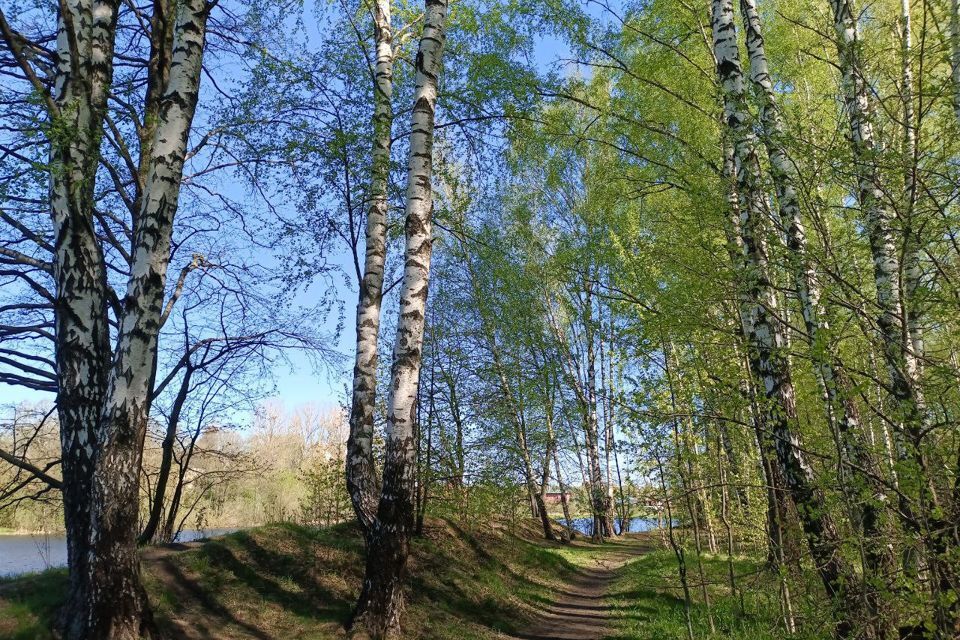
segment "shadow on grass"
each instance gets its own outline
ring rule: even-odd
[[[41,573],[0,580],[0,637],[10,640],[45,640],[53,637],[50,629],[51,623],[66,596],[68,581],[66,569],[53,569]]]
[[[160,564],[159,570],[167,572],[169,579],[166,587],[173,590],[173,594],[176,598],[173,610],[178,613],[185,612],[187,608],[184,603],[189,602],[198,604],[207,612],[216,617],[211,619],[205,616],[196,620],[192,626],[199,636],[203,638],[214,638],[208,623],[223,621],[241,628],[252,636],[261,640],[271,640],[271,636],[258,627],[239,619],[226,607],[219,602],[200,585],[198,581],[187,577],[180,568],[168,560],[163,560]],[[175,632],[181,632],[180,628],[175,630],[176,625],[169,621],[162,621],[161,624],[170,637],[175,637]]]
[[[214,541],[206,544],[201,551],[212,566],[229,572],[234,578],[254,591],[264,600],[275,603],[298,616],[328,622],[345,623],[352,603],[345,601],[316,582],[310,571],[313,565],[313,559],[292,556],[267,550],[246,533],[235,534],[233,542],[239,546],[247,557],[242,561],[230,546],[224,542]]]
[[[289,637],[293,629],[340,628],[347,622],[354,600],[349,588],[336,592],[325,585],[322,580],[344,573],[337,571],[337,563],[357,564],[359,555],[354,551],[359,544],[353,531],[319,531],[293,525],[268,525],[255,531],[243,531],[206,542],[192,553],[169,556],[154,562],[151,572],[160,583],[161,623],[171,637],[211,638],[225,637],[223,627],[233,626],[246,635],[262,640]],[[327,556],[335,559],[330,564],[321,559]]]

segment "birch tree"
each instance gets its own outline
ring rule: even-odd
[[[875,321],[882,345],[897,428],[898,463],[897,468],[900,487],[910,493],[912,504],[901,498],[901,511],[920,542],[927,549],[927,560],[933,575],[936,624],[941,633],[951,633],[960,617],[960,606],[955,599],[941,595],[952,591],[958,582],[948,557],[955,546],[940,515],[943,511],[935,484],[929,476],[929,464],[924,452],[923,435],[929,418],[919,376],[920,363],[914,346],[919,344],[918,327],[910,328],[910,301],[903,294],[915,287],[904,282],[901,255],[893,226],[895,215],[885,198],[878,163],[878,144],[874,131],[874,109],[872,96],[862,59],[862,47],[855,13],[851,0],[831,0],[841,76],[841,86],[849,129],[849,139],[857,183],[857,197],[873,260],[878,316]],[[908,144],[912,122],[906,122]],[[909,51],[908,31],[904,39],[904,47]],[[910,82],[909,67],[905,67],[906,82]]]
[[[387,243],[388,184],[390,173],[390,156],[392,143],[393,43],[391,16],[391,0],[375,0],[372,4],[376,57],[374,76],[373,146],[371,155],[370,202],[367,211],[365,238],[365,259],[356,319],[356,335],[357,339],[347,459],[347,483],[354,509],[363,527],[369,528],[375,518],[378,487],[373,453],[374,413],[376,405],[376,382],[380,317]]]
[[[740,216],[739,228],[742,250],[742,275],[747,279],[744,317],[748,318],[746,339],[751,368],[760,381],[764,394],[765,423],[772,430],[777,457],[784,472],[788,489],[797,509],[810,550],[827,593],[841,617],[836,632],[840,638],[852,635],[854,626],[847,608],[848,586],[854,582],[852,569],[841,557],[839,533],[824,504],[810,465],[799,442],[794,391],[784,349],[782,330],[776,315],[778,303],[771,279],[766,243],[766,212],[756,145],[746,101],[731,0],[713,0],[711,22],[718,77],[723,97],[724,122],[729,129],[733,150],[732,175],[727,176],[735,185]]]
[[[139,467],[150,404],[171,239],[187,142],[198,97],[206,21],[211,6],[204,0],[175,5],[158,1],[154,6],[155,28],[151,42],[151,58],[155,63],[145,98],[145,113],[151,117],[143,129],[129,278],[125,296],[119,299],[108,285],[104,250],[95,228],[94,187],[101,157],[100,146],[112,82],[118,3],[81,0],[60,6],[53,87],[48,94],[5,18],[1,22],[5,40],[44,102],[50,122],[50,192],[54,242],[51,268],[55,285],[56,367],[63,464],[65,517],[70,571],[70,592],[63,618],[66,638],[134,638],[153,634],[150,612],[140,582],[135,540],[138,515]],[[116,342],[111,346],[111,314],[116,312]]]
[[[434,121],[441,61],[446,36],[447,0],[426,0],[423,31],[416,59],[416,87],[414,92],[406,194],[404,268],[398,321],[390,376],[391,382],[387,405],[386,445],[381,493],[375,519],[367,534],[367,560],[362,592],[353,619],[364,624],[376,638],[401,637],[400,624],[403,607],[403,591],[410,540],[414,525],[415,421],[432,245],[433,192],[432,187]]]
[[[875,496],[884,494],[884,488],[878,481],[876,462],[868,450],[866,437],[847,372],[830,344],[830,328],[819,285],[819,277],[810,256],[798,193],[796,168],[786,153],[784,122],[775,94],[761,30],[761,21],[755,0],[741,0],[740,5],[749,59],[749,75],[759,107],[759,117],[762,127],[762,139],[768,155],[771,174],[777,197],[780,223],[785,231],[789,265],[798,294],[812,362],[827,403],[825,414],[837,433],[841,460],[841,480],[847,488],[847,474],[852,477],[854,506],[859,514],[859,524],[866,541],[866,566],[871,582],[882,583],[884,572],[890,569],[893,562],[883,536],[880,510],[875,501]],[[872,593],[866,594],[870,619],[874,621],[881,615],[874,584],[866,588]]]

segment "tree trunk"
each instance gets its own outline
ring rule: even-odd
[[[422,346],[432,247],[432,193],[433,137],[438,75],[445,38],[447,0],[427,0],[424,26],[416,59],[416,82],[411,128],[406,200],[405,256],[399,315],[391,371],[391,382],[388,404],[385,456],[381,494],[376,518],[367,536],[366,572],[354,619],[363,623],[375,638],[401,638],[400,620],[404,601],[402,590],[414,517],[413,504],[415,444],[413,434],[419,373],[422,362]]]
[[[844,99],[849,125],[851,150],[856,167],[858,197],[874,263],[874,276],[879,314],[877,322],[889,379],[895,424],[902,424],[897,439],[898,457],[897,474],[900,487],[915,492],[916,509],[902,499],[901,509],[909,526],[925,548],[931,573],[936,625],[940,633],[949,637],[960,623],[960,600],[952,596],[958,581],[949,559],[955,547],[947,534],[949,527],[940,516],[943,512],[922,446],[928,415],[918,377],[919,363],[910,330],[910,300],[900,297],[907,282],[901,280],[900,254],[893,231],[894,214],[884,201],[877,155],[878,149],[874,138],[872,93],[862,65],[862,48],[851,0],[831,0]]]
[[[573,540],[575,533],[569,507],[569,502],[567,496],[567,487],[564,485],[561,474],[561,469],[558,456],[555,449],[552,456],[558,484],[560,491],[560,496],[562,511],[564,515],[567,541]]]
[[[953,86],[953,97],[955,113],[958,121],[960,121],[960,0],[951,0],[950,7],[950,15],[949,20],[951,73]]]
[[[181,413],[189,391],[193,370],[188,361],[177,395],[174,400],[162,446],[162,454],[155,493],[148,520],[138,538],[138,544],[142,545],[154,541],[163,511],[167,487],[172,466],[173,450]]]
[[[917,120],[914,107],[914,82],[912,60],[912,26],[910,0],[901,0],[901,94],[903,126],[902,151],[904,195],[901,214],[904,228],[904,314],[906,318],[909,343],[916,369],[913,373],[914,380],[920,378],[924,349],[921,308],[916,295],[921,284],[922,268],[923,241],[920,232],[922,227],[917,218],[917,178],[916,174],[917,140]]]
[[[374,131],[371,168],[370,199],[365,232],[365,260],[356,317],[356,347],[350,427],[347,446],[346,479],[353,507],[362,528],[369,529],[376,514],[379,490],[373,452],[374,414],[376,407],[376,379],[378,359],[378,344],[387,238],[388,189],[392,138],[392,80],[394,55],[392,45],[391,0],[376,0],[372,6],[376,44],[376,62],[374,70],[374,111],[372,122]]]
[[[760,19],[755,0],[740,0],[750,64],[750,77],[759,103],[763,142],[767,151],[778,202],[780,220],[785,230],[789,265],[799,296],[811,359],[823,394],[827,401],[826,414],[837,436],[842,484],[859,516],[858,524],[865,540],[867,581],[881,581],[894,564],[886,538],[881,530],[881,516],[875,497],[885,494],[874,458],[869,449],[847,373],[830,342],[830,327],[822,303],[817,275],[809,253],[796,185],[796,168],[786,154],[783,119],[774,92],[765,51]],[[881,613],[875,592],[868,588],[864,595],[870,620],[877,620]],[[843,480],[848,472],[853,474],[853,483]]]
[[[584,404],[586,443],[589,464],[591,505],[594,522],[592,537],[596,542],[610,536],[610,524],[607,519],[606,495],[599,451],[599,428],[597,412],[597,391],[596,368],[594,345],[592,282],[586,278],[584,288],[585,294],[584,321],[587,374]]]
[[[766,421],[774,436],[776,454],[784,473],[788,489],[796,505],[812,556],[828,595],[841,617],[836,630],[838,637],[848,637],[853,631],[847,603],[847,585],[853,584],[853,571],[841,557],[839,534],[816,486],[813,472],[799,443],[794,392],[783,344],[782,329],[775,315],[777,306],[776,292],[770,279],[766,245],[765,198],[761,184],[760,167],[746,103],[731,0],[712,0],[712,29],[718,76],[723,94],[724,117],[733,145],[733,174],[727,177],[736,183],[742,247],[747,309],[743,315],[749,319],[748,345],[751,368],[758,377],[765,391],[764,406]]]
[[[120,319],[112,373],[97,430],[100,452],[96,459],[91,509],[89,580],[97,587],[88,591],[86,607],[91,624],[86,637],[137,638],[143,633],[141,622],[149,619],[148,605],[140,583],[136,536],[139,513],[139,474],[156,362],[158,334],[164,299],[166,272],[186,148],[198,95],[208,9],[206,0],[190,0],[178,8],[169,78],[159,103],[158,122],[151,148],[151,166],[134,229],[133,263]]]
[[[604,443],[604,467],[606,491],[605,504],[606,509],[605,516],[608,526],[608,536],[612,537],[617,535],[611,460],[614,446],[614,404],[612,398],[612,388],[613,384],[612,373],[612,353],[613,343],[611,326],[611,335],[607,353],[604,349],[604,342],[601,322],[601,336],[599,342],[601,378],[601,401],[603,409]]]
[[[91,586],[89,579],[90,496],[92,491],[95,456],[98,449],[96,429],[107,384],[110,362],[106,267],[93,227],[94,186],[107,99],[113,73],[113,52],[118,3],[114,0],[76,0],[62,3],[57,21],[57,36],[51,119],[72,136],[50,138],[50,188],[54,243],[53,272],[56,288],[54,303],[58,392],[57,405],[60,427],[63,484],[64,522],[67,536],[69,588],[62,621],[65,637],[71,639],[84,637],[88,628],[85,606]],[[91,59],[76,60],[74,55],[88,55]]]

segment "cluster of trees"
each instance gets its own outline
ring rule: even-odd
[[[798,567],[815,573],[835,617],[828,631],[840,637],[892,637],[913,633],[949,638],[958,632],[958,455],[955,299],[956,242],[956,5],[879,3],[863,8],[839,1],[813,10],[785,2],[746,2],[713,2],[709,11],[666,1],[625,8],[600,4],[571,35],[580,62],[592,72],[555,90],[534,124],[514,130],[511,182],[489,213],[481,202],[469,232],[493,257],[475,271],[497,277],[505,291],[490,287],[498,318],[522,318],[562,349],[547,362],[564,363],[563,345],[574,342],[555,327],[557,300],[588,301],[581,331],[589,362],[606,351],[625,368],[601,396],[620,412],[623,428],[662,485],[665,499],[679,502],[713,549],[719,521],[749,541],[749,523],[765,525],[771,562],[788,574]],[[527,338],[513,337],[499,348],[532,363]],[[581,418],[587,448],[591,442],[591,410],[605,415],[604,402],[592,401]],[[752,487],[766,487],[766,509],[750,511]],[[784,625],[794,631],[788,580],[784,580]],[[565,393],[580,398],[576,380],[567,380]]]
[[[445,162],[437,177],[435,256],[418,391],[420,484],[454,486],[465,476],[511,467],[536,516],[545,513],[541,499],[551,479],[587,488],[596,537],[612,535],[619,463],[655,488],[690,604],[684,553],[671,524],[685,522],[697,551],[762,547],[780,581],[784,629],[848,637],[955,637],[960,623],[960,450],[955,283],[957,264],[957,6],[944,3],[828,3],[820,7],[746,1],[701,7],[667,1],[621,6],[593,2],[585,12],[567,6],[559,22],[582,72],[540,87],[541,102],[506,130],[505,163],[492,173],[460,159]],[[829,621],[797,617],[795,593],[817,584]],[[556,535],[544,516],[544,537]]]
[[[151,418],[141,464],[139,539],[141,543],[169,543],[182,531],[237,528],[277,521],[288,521],[327,526],[347,520],[351,514],[343,474],[346,421],[341,411],[324,411],[310,404],[288,411],[273,400],[257,406],[250,424],[241,425],[224,421],[225,415],[199,414],[185,428],[183,421],[172,440],[167,440],[168,425]],[[0,527],[26,532],[58,533],[64,529],[58,467],[60,458],[59,429],[55,411],[23,404],[12,407],[0,426],[0,453],[14,457],[15,463],[0,469]]]
[[[61,489],[70,553],[70,597],[63,620],[66,638],[149,637],[153,627],[139,578],[136,543],[168,534],[177,474],[190,466],[182,434],[200,433],[211,415],[251,403],[279,356],[293,348],[334,363],[333,337],[319,334],[338,280],[358,289],[344,484],[367,546],[366,576],[352,623],[379,637],[399,637],[408,550],[426,512],[482,499],[485,486],[525,502],[549,539],[558,537],[545,496],[556,487],[565,521],[587,514],[597,541],[619,534],[641,503],[657,508],[677,560],[689,610],[685,539],[714,551],[762,550],[779,580],[784,628],[864,638],[954,637],[960,624],[960,363],[957,358],[960,170],[960,19],[957,2],[746,0],[534,3],[426,0],[422,7],[381,0],[344,1],[299,12],[286,5],[202,0],[69,0],[20,6],[1,12],[3,86],[0,170],[0,382],[55,393],[60,455],[32,462],[16,450],[4,453],[15,478]],[[309,495],[332,497],[310,519],[332,523],[343,513],[332,462],[309,475]],[[811,585],[831,612],[828,621],[797,618],[792,594]],[[157,472],[144,463],[144,440],[162,423]],[[568,51],[553,70],[541,64],[550,49]],[[149,495],[143,532],[138,496]]]

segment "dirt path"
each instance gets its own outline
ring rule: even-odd
[[[606,600],[618,569],[633,559],[651,550],[649,542],[635,538],[605,543],[585,560],[583,566],[568,581],[564,587],[555,591],[553,601],[544,605],[535,622],[524,632],[515,636],[524,640],[599,640],[613,634],[614,630],[611,625],[612,613]]]

